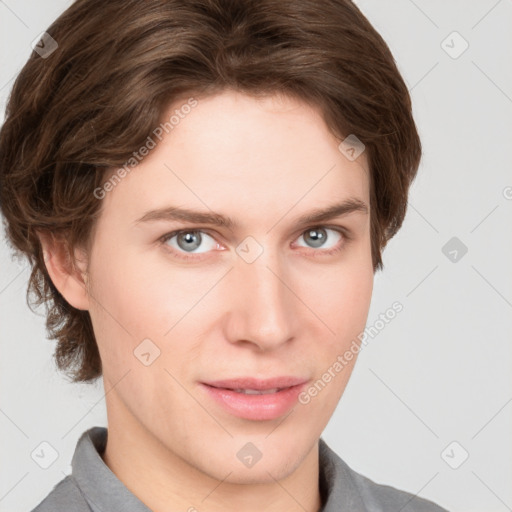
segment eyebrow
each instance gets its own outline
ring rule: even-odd
[[[171,221],[176,220],[193,223],[213,225],[233,230],[237,227],[237,223],[233,218],[213,212],[205,212],[172,206],[165,208],[150,210],[133,223],[136,224],[157,221]],[[369,208],[365,202],[357,198],[350,198],[341,202],[322,208],[316,208],[295,220],[299,224],[307,224],[320,222],[357,212],[368,214]]]

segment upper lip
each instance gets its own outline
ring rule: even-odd
[[[267,379],[258,379],[250,377],[242,377],[238,378],[204,382],[204,384],[218,388],[235,389],[265,390],[279,388],[286,388],[305,383],[308,379],[292,376],[281,376]]]

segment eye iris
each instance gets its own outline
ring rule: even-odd
[[[186,251],[192,251],[196,249],[200,245],[201,241],[201,237],[199,233],[190,231],[192,232],[185,232],[177,235],[177,242],[180,247],[181,248]],[[188,243],[184,246],[181,245],[182,240]],[[189,243],[192,242],[192,244]]]
[[[310,241],[312,238],[312,242],[313,247],[320,247],[325,241],[326,237],[325,230],[323,229],[311,229],[306,232],[306,234],[305,238],[310,238]]]

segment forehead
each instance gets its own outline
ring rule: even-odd
[[[162,115],[162,127],[167,122],[167,130],[155,147],[122,181],[105,199],[115,209],[129,208],[132,220],[143,215],[144,211],[174,205],[197,210],[223,212],[232,217],[246,216],[248,220],[271,223],[291,209],[297,214],[304,213],[311,209],[338,203],[343,199],[355,198],[368,203],[368,162],[364,153],[352,162],[339,148],[340,140],[336,139],[328,129],[318,109],[297,99],[277,95],[257,98],[231,91],[204,98],[196,98],[195,107],[183,108],[187,99],[176,100]]]

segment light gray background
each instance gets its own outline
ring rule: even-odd
[[[350,383],[323,437],[354,469],[371,478],[431,499],[454,512],[503,512],[512,510],[512,269],[512,174],[511,170],[512,118],[512,2],[508,0],[451,1],[439,0],[358,0],[358,6],[387,41],[411,91],[417,123],[424,146],[424,155],[417,179],[412,187],[408,215],[401,231],[384,252],[385,271],[376,275],[374,294],[368,320],[369,326],[398,299],[405,308],[362,350]],[[95,385],[71,385],[55,371],[51,357],[55,342],[46,340],[43,317],[32,314],[25,304],[25,290],[29,273],[26,262],[13,260],[2,239],[0,252],[1,392],[0,512],[31,510],[70,469],[70,462],[79,435],[92,425],[107,425],[102,381]],[[0,103],[3,109],[14,77],[31,53],[30,43],[69,5],[70,1],[0,0]],[[46,470],[35,463],[30,454],[45,440],[58,450],[59,458]],[[457,60],[449,56],[440,44],[455,30],[469,43],[469,47]],[[454,263],[443,254],[442,248],[454,235],[469,248],[467,254]],[[470,456],[457,470],[452,468],[463,454],[465,449]],[[461,43],[452,37],[444,44],[456,51]],[[459,444],[443,458],[440,454],[453,440]]]

